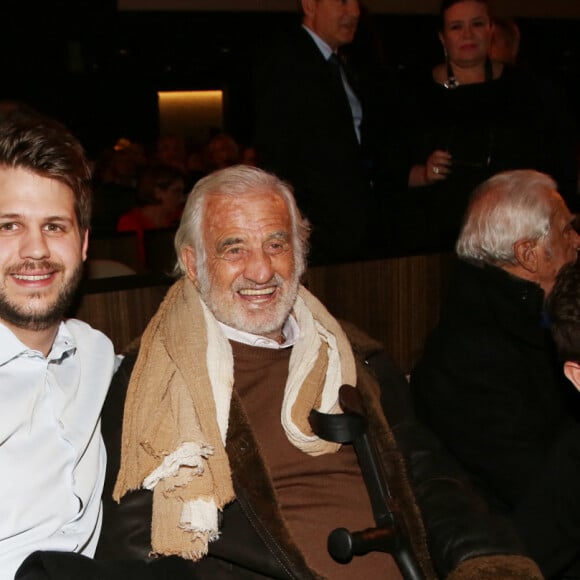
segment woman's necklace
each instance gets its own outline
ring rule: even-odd
[[[443,82],[443,86],[447,89],[454,89],[458,87],[459,83],[455,76],[449,60],[447,60],[447,80]]]
[[[443,86],[447,89],[453,89],[457,88],[460,84],[454,74],[451,64],[448,59],[446,64],[447,68],[447,80],[443,82]],[[493,81],[493,68],[491,60],[487,56],[485,63],[485,82]]]

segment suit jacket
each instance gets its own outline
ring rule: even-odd
[[[255,109],[256,115],[255,140],[260,164],[292,184],[300,209],[313,224],[312,243],[312,257],[315,262],[343,261],[364,257],[369,247],[367,240],[370,221],[375,212],[371,183],[371,167],[373,160],[373,147],[368,138],[369,111],[367,93],[363,83],[352,82],[363,109],[362,144],[356,138],[351,110],[342,84],[308,33],[302,28],[264,53],[256,70]]]

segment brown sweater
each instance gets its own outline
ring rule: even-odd
[[[357,531],[374,525],[370,504],[354,451],[351,446],[344,446],[339,453],[312,457],[295,448],[288,440],[283,430],[280,417],[291,349],[276,350],[249,346],[231,341],[234,358],[235,389],[238,393],[271,476],[282,514],[294,540],[301,550],[310,566],[324,576],[333,580],[360,578],[384,578],[389,580],[401,578],[395,563],[389,555],[374,553],[354,560],[346,566],[334,562],[327,552],[326,543],[328,535],[336,527],[344,527],[352,531]]]

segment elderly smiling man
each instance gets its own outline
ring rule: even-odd
[[[274,177],[257,170],[242,167],[213,174],[198,184],[187,204],[176,240],[179,268],[185,277],[173,287],[142,339],[140,353],[132,375],[125,410],[122,463],[115,491],[117,497],[141,485],[153,490],[152,546],[155,553],[185,555],[198,560],[218,534],[218,513],[237,496],[239,503],[266,512],[264,532],[269,529],[291,534],[295,544],[292,566],[303,570],[310,566],[335,579],[354,575],[393,576],[397,567],[389,557],[379,553],[356,561],[350,571],[332,560],[326,550],[326,533],[320,533],[322,521],[327,532],[345,522],[361,530],[374,522],[354,452],[349,447],[337,454],[338,448],[312,435],[306,420],[316,400],[326,412],[336,411],[337,388],[344,383],[357,383],[354,357],[344,333],[320,303],[298,284],[304,270],[308,227],[299,215],[289,190]],[[259,505],[233,489],[242,478],[255,489],[263,490]],[[225,444],[243,424],[250,426],[262,456],[257,456],[248,432]],[[279,511],[270,504],[275,496]],[[267,464],[270,481],[262,469]]]
[[[374,357],[382,354],[381,346],[350,326],[346,331],[299,282],[305,268],[308,226],[299,213],[289,188],[275,176],[254,168],[239,166],[216,172],[198,182],[188,200],[175,241],[181,277],[171,289],[143,335],[126,397],[120,467],[114,493],[120,504],[107,503],[103,538],[97,555],[104,558],[147,558],[150,553],[177,558],[158,558],[154,564],[179,562],[185,578],[307,579],[398,578],[402,576],[392,556],[376,551],[345,565],[335,562],[327,552],[327,535],[338,526],[358,530],[374,526],[373,515],[354,449],[325,441],[313,434],[307,418],[314,408],[326,413],[338,413],[338,390],[343,383],[355,385],[362,396],[372,435],[379,444],[379,459],[397,496],[401,527],[426,578],[434,577],[433,565],[426,546],[424,525],[416,502],[423,500],[436,523],[435,545],[452,557],[438,559],[443,575],[455,567],[456,578],[467,577],[479,567],[506,564],[500,577],[509,578],[515,569],[525,577],[534,577],[534,568],[527,559],[496,556],[513,552],[514,547],[480,547],[481,525],[486,519],[476,498],[446,469],[439,450],[422,448],[433,440],[420,434],[410,414],[394,419],[399,402],[388,405],[392,422],[402,422],[422,477],[421,497],[416,500],[398,446],[381,410],[381,387],[372,371]],[[128,389],[124,381],[136,357],[128,356],[112,390],[103,421],[108,434],[122,405],[113,401]],[[477,530],[475,542],[489,558],[473,558],[474,550],[462,551],[464,535],[456,530]],[[120,443],[108,438],[110,470],[116,476]],[[396,393],[396,375],[391,374],[392,382],[382,394]],[[476,517],[468,523],[464,519],[475,504]],[[452,532],[444,522],[458,523]],[[400,395],[408,391],[404,379]]]

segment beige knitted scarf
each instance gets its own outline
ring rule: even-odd
[[[153,490],[152,549],[155,554],[174,555],[195,560],[207,554],[208,542],[218,538],[218,511],[235,498],[225,445],[233,383],[233,358],[230,345],[191,281],[184,277],[173,285],[143,334],[140,351],[130,380],[124,416],[121,465],[113,496],[118,502],[126,492],[143,487]],[[301,286],[293,311],[301,333],[292,351],[281,413],[281,423],[290,442],[305,453],[312,455],[336,452],[339,446],[314,437],[308,423],[308,416],[312,408],[328,413],[339,413],[338,390],[343,383],[356,385],[355,362],[349,342],[339,324],[316,298]]]

